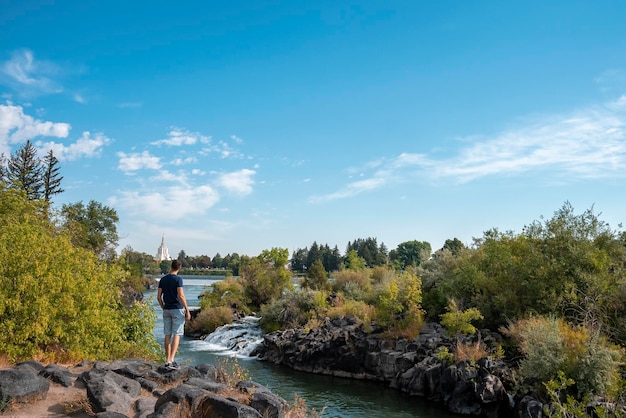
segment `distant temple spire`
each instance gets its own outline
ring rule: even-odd
[[[163,232],[161,244],[158,249],[157,252],[155,259],[158,261],[168,260],[172,260],[169,254],[168,249],[165,243],[164,233]]]

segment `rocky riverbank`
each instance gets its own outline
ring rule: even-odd
[[[514,393],[515,382],[512,371],[503,361],[495,361],[488,357],[475,361],[463,361],[456,364],[449,364],[436,353],[444,346],[451,353],[456,342],[450,339],[438,324],[427,324],[419,336],[413,341],[387,339],[375,331],[366,333],[360,320],[349,318],[326,319],[320,327],[312,330],[296,329],[274,332],[266,335],[263,346],[255,353],[261,360],[303,371],[352,378],[387,382],[389,386],[413,396],[419,396],[444,404],[449,411],[460,415],[495,418],[521,417],[526,418],[541,417],[543,405],[531,396]],[[493,346],[498,342],[499,335],[482,330],[481,339],[483,343]]]
[[[108,418],[169,418],[194,417],[219,418],[237,417],[258,418],[265,417],[280,418],[298,415],[286,401],[255,382],[243,381],[228,385],[232,378],[213,365],[182,366],[177,370],[170,370],[159,364],[132,359],[109,362],[85,362],[69,367],[53,364],[46,365],[33,361],[23,362],[9,368],[0,368],[0,415],[11,417],[58,417],[69,416],[81,418],[91,417]]]

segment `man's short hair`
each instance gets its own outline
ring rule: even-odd
[[[177,259],[176,259],[172,261],[171,266],[171,270],[176,271],[176,270],[180,270],[181,266],[181,261]]]

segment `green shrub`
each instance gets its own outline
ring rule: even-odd
[[[204,309],[212,307],[221,306],[235,307],[236,309],[245,313],[249,313],[250,311],[245,303],[244,292],[244,287],[242,281],[239,279],[231,277],[227,277],[226,279],[213,283],[210,288],[202,293],[200,297],[201,301],[201,308]]]
[[[483,317],[479,310],[475,308],[471,308],[461,311],[454,299],[450,299],[447,310],[449,311],[441,316],[441,325],[445,328],[449,335],[455,336],[464,335],[472,335],[476,332],[476,328],[470,323],[473,321],[483,319]]]
[[[364,326],[368,329],[371,327],[371,321],[376,319],[376,308],[362,301],[358,301],[347,299],[339,306],[329,308],[326,314],[329,318],[337,318],[347,316],[353,316],[363,321]]]
[[[366,294],[366,293],[363,289],[359,283],[351,281],[344,283],[339,292],[343,293],[344,298],[348,299],[359,300],[363,300]]]
[[[423,312],[421,309],[421,280],[413,268],[407,268],[405,271],[396,273],[395,276],[388,278],[380,283],[377,287],[379,293],[376,303],[378,321],[379,325],[387,327],[397,333],[400,330],[405,329],[409,335],[421,328],[421,324],[423,320]],[[414,331],[409,331],[410,327]]]
[[[304,288],[299,290],[286,290],[281,297],[273,300],[261,307],[261,317],[260,324],[266,333],[278,329],[283,329],[301,327],[305,325],[312,319],[316,318],[325,313],[327,308],[326,299],[327,293]]]
[[[227,324],[233,323],[233,313],[231,308],[224,306],[219,306],[202,309],[198,316],[188,325],[192,330],[199,331],[205,334],[213,333],[217,327]]]
[[[348,282],[356,283],[359,287],[365,291],[369,291],[371,288],[370,274],[369,270],[354,270],[346,269],[335,273],[334,276],[333,290],[338,291],[342,289]]]
[[[435,357],[445,366],[449,366],[454,364],[455,363],[455,359],[454,354],[452,354],[446,346],[441,346],[436,349]]]
[[[560,372],[564,372],[564,379],[572,379],[575,383],[576,394],[580,397],[606,394],[612,390],[619,381],[619,368],[623,351],[610,345],[604,337],[598,334],[593,334],[586,328],[582,326],[573,326],[560,319],[553,317],[533,317],[529,319],[518,321],[508,327],[507,333],[516,339],[524,356],[520,363],[520,373],[524,377],[542,382],[548,382],[558,378]]]

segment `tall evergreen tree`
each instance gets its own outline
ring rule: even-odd
[[[37,150],[29,140],[11,156],[8,162],[7,171],[7,178],[9,187],[19,190],[25,191],[26,195],[29,200],[39,200],[42,196],[43,181],[41,160],[37,156]]]
[[[58,165],[59,161],[54,155],[52,150],[49,150],[43,160],[43,199],[49,204],[51,203],[51,199],[53,195],[61,193],[64,191],[61,187],[61,182],[64,176],[60,176],[60,168]]]
[[[316,241],[314,241],[309,250],[307,254],[307,259],[306,264],[307,270],[311,268],[314,262],[322,259],[322,255],[320,249],[320,248]]]
[[[294,251],[292,256],[291,263],[291,270],[295,272],[304,272],[306,265],[308,252],[308,248],[301,249],[299,248]]]
[[[1,155],[0,153],[0,183],[3,183],[7,181],[7,160],[3,152]]]

